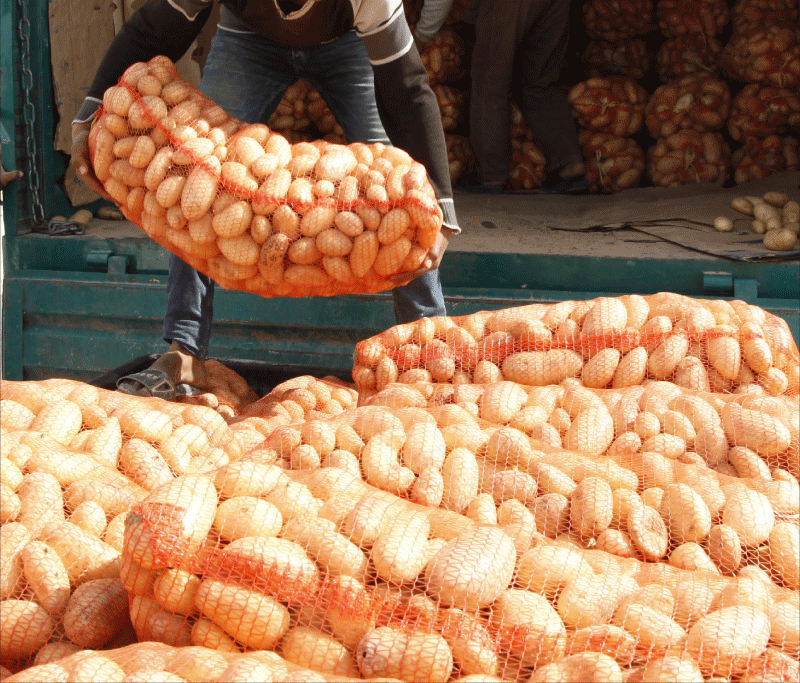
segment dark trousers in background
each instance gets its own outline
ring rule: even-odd
[[[517,75],[521,80],[521,109],[533,135],[533,140],[548,160],[548,170],[552,171],[582,159],[575,125],[564,89],[554,85],[567,47],[570,0],[481,0],[475,29],[476,37],[472,66],[472,90],[470,102],[470,139],[478,162],[482,183],[504,182],[510,174],[511,142],[510,136],[512,79]]]

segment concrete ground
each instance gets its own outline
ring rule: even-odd
[[[751,220],[730,208],[731,199],[742,196],[761,196],[768,191],[781,191],[800,201],[800,171],[781,174],[729,188],[720,188],[709,183],[671,188],[635,188],[611,195],[559,196],[538,194],[480,195],[455,192],[455,205],[463,234],[451,238],[449,250],[456,251],[611,257],[706,259],[711,260],[722,254],[740,257],[775,254],[763,248],[763,238],[751,232]],[[628,230],[585,230],[592,226],[676,218],[668,226],[641,226],[649,235]],[[711,226],[716,216],[726,216],[735,220],[733,232],[720,233]],[[707,255],[688,248],[711,252]],[[707,223],[700,226],[689,221]],[[665,242],[664,237],[678,243]],[[795,250],[796,257],[800,258],[800,251]]]

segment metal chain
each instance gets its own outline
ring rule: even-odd
[[[45,223],[44,211],[41,199],[41,190],[39,174],[37,166],[37,151],[35,137],[35,109],[31,96],[34,84],[30,65],[30,22],[26,14],[27,6],[26,0],[17,0],[20,13],[20,18],[18,27],[21,49],[21,78],[24,95],[23,115],[25,123],[26,141],[26,147],[28,158],[28,171],[27,175],[33,206],[33,221],[37,226]]]

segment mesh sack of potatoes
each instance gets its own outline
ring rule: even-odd
[[[342,466],[299,468],[286,458],[307,443],[291,448],[284,432],[280,466],[241,460],[217,471],[213,477],[183,477],[155,490],[128,516],[123,557],[133,568],[122,579],[129,588],[132,621],[141,640],[209,647],[234,653],[242,649],[275,651],[290,662],[329,674],[366,678],[388,677],[408,681],[445,681],[473,675],[481,680],[549,680],[560,667],[609,670],[609,679],[676,666],[670,655],[703,676],[740,674],[759,666],[791,666],[797,651],[796,525],[775,502],[792,501],[791,493],[772,491],[771,482],[721,473],[702,462],[682,462],[646,452],[630,454],[620,449],[603,462],[592,454],[555,450],[524,453],[489,440],[484,448],[454,447],[441,466],[449,482],[447,507],[417,504],[403,493],[402,469],[433,467],[433,429],[446,419],[453,438],[468,431],[439,405],[439,411],[369,405],[326,423],[336,429],[332,442],[319,421],[305,431],[319,447],[348,446],[361,471]],[[646,406],[668,397],[665,381],[652,388]],[[415,442],[416,462],[404,445]],[[798,486],[790,474],[777,482]]]
[[[532,135],[529,127],[520,108],[516,103],[512,101],[510,136],[513,138],[524,138],[532,140]]]
[[[792,0],[739,0],[731,7],[731,22],[736,33],[778,22],[797,21],[798,15],[797,4]]]
[[[792,136],[771,135],[764,138],[746,137],[743,146],[733,152],[731,159],[734,181],[738,184],[790,170],[797,170],[800,166],[798,139]]]
[[[517,190],[529,190],[541,187],[546,175],[547,160],[538,146],[533,142],[531,130],[520,109],[517,104],[512,102],[512,114],[510,131],[512,150],[508,183],[511,188]]]
[[[46,663],[36,665],[7,679],[11,683],[33,682],[112,683],[248,683],[321,683],[346,680],[347,671],[343,665],[339,672],[328,674],[293,663],[276,652],[260,651],[241,653],[198,646],[184,645],[172,646],[154,640],[101,650],[83,650]],[[320,649],[316,654],[320,661],[335,660],[336,655]]]
[[[659,87],[650,95],[645,112],[645,124],[653,138],[663,138],[684,129],[694,130],[700,132],[712,131],[722,128],[728,116],[730,105],[730,92],[726,82],[706,74],[697,73],[687,75]]]
[[[306,110],[310,118],[321,133],[325,136],[333,134],[338,136],[344,140],[344,131],[336,120],[333,114],[316,88],[310,85],[306,98]]]
[[[631,37],[645,34],[651,31],[654,25],[653,5],[651,0],[587,0],[583,6],[583,19],[586,32],[591,39],[616,43],[620,43]]]
[[[770,84],[783,88],[792,88],[797,86],[800,81],[800,45],[798,41],[800,30],[796,23],[784,22],[758,26],[752,29],[735,33],[725,47],[721,56],[721,67],[724,74],[730,78],[747,83],[761,83]]]
[[[246,125],[236,120],[177,76],[174,65],[163,57],[129,67],[118,84],[105,92],[102,113],[91,130],[89,142],[95,172],[128,219],[140,226],[154,240],[226,288],[248,291],[265,296],[321,296],[382,291],[395,286],[389,276],[418,268],[439,233],[442,217],[424,167],[402,150],[379,143],[343,146],[320,141],[293,144],[263,124]]]
[[[503,379],[507,368],[519,369],[519,374],[505,378],[525,384],[556,384],[570,377],[583,376],[585,363],[603,351],[591,368],[605,355],[620,359],[633,352],[622,368],[646,366],[637,383],[646,378],[669,380],[684,356],[699,358],[706,377],[717,387],[736,388],[718,381],[719,368],[707,367],[705,345],[691,346],[696,335],[701,341],[714,330],[740,339],[723,342],[740,351],[725,374],[736,377],[742,368],[745,346],[752,359],[744,363],[774,395],[798,393],[798,351],[785,320],[743,302],[694,299],[669,292],[644,296],[636,295],[549,304],[535,304],[496,311],[483,311],[460,317],[439,317],[398,325],[357,344],[354,359],[353,378],[360,391],[376,387],[378,374],[384,373],[394,381],[430,381],[452,383],[484,383],[489,379]],[[754,347],[770,350],[763,363],[754,360]],[[752,333],[762,341],[749,339]]]
[[[710,36],[716,36],[726,26],[730,18],[728,5],[726,0],[657,0],[656,7],[656,14],[659,28],[666,37],[674,37],[691,33],[698,33]]]
[[[649,69],[650,61],[649,51],[644,40],[638,38],[634,38],[621,43],[613,43],[601,41],[590,41],[587,46],[582,58],[587,76],[592,77],[611,75],[620,75],[635,79],[643,78]]]
[[[353,385],[346,384],[335,378],[326,378],[318,379],[308,375],[293,378],[278,385],[266,396],[249,406],[230,422],[231,428],[236,431],[240,438],[247,437],[245,449],[249,451],[263,446],[267,450],[263,458],[275,458],[270,451],[271,445],[264,441],[279,427],[309,420],[333,418],[358,403],[358,393]],[[250,458],[256,457],[252,452]]]
[[[661,80],[666,83],[691,73],[717,73],[719,66],[719,62],[723,48],[722,44],[714,37],[703,34],[691,33],[665,40],[656,53],[656,65]]]
[[[381,416],[399,436],[393,461],[401,463],[391,492],[408,495],[416,502],[451,508],[454,477],[460,476],[448,461],[450,449],[467,447],[478,460],[478,479],[471,482],[470,495],[459,499],[466,507],[477,491],[494,496],[499,505],[510,489],[526,504],[538,487],[548,493],[570,491],[585,473],[602,468],[630,478],[609,462],[608,457],[630,470],[642,453],[653,454],[654,463],[668,460],[706,467],[726,476],[741,476],[761,480],[752,485],[766,495],[780,517],[792,518],[799,510],[796,478],[798,470],[797,429],[791,419],[797,404],[791,397],[724,394],[697,389],[697,377],[688,377],[692,359],[681,364],[676,373],[681,385],[663,380],[648,384],[599,389],[572,380],[559,385],[530,386],[506,378],[468,385],[389,383],[370,395],[355,412]],[[296,448],[306,442],[301,429],[285,429],[269,438],[276,449],[285,444],[284,458],[294,462]],[[370,448],[368,461],[361,464],[366,481],[387,490],[388,480],[377,477],[366,466],[373,456]],[[363,447],[356,439],[347,448],[359,459]],[[542,480],[553,473],[552,490]],[[426,441],[424,458],[419,451],[423,435]],[[408,424],[413,416],[420,424]]]
[[[547,161],[541,150],[530,140],[526,138],[512,138],[511,170],[508,179],[510,187],[517,190],[528,190],[535,189],[541,186],[546,176]]]
[[[464,76],[467,70],[464,40],[450,27],[444,26],[425,46],[420,55],[422,62],[426,69],[431,85],[455,81]]]
[[[639,185],[645,166],[645,156],[641,147],[631,138],[620,137],[607,133],[582,130],[579,134],[579,140],[587,169],[586,177],[589,182],[590,191],[608,193],[621,191]]]
[[[666,137],[658,139],[647,151],[647,168],[649,177],[655,186],[669,187],[702,182],[710,182],[721,186],[728,180],[731,154],[729,145],[719,132],[706,132],[702,133],[692,130],[683,130]]]
[[[800,96],[795,90],[754,83],[745,86],[733,99],[726,127],[734,140],[741,141],[748,137],[763,138],[772,135],[784,135],[791,131],[800,130]]]
[[[444,131],[451,131],[457,128],[466,104],[466,97],[464,92],[450,86],[441,84],[436,84],[432,88],[437,100],[441,116]]]
[[[445,136],[448,154],[449,170],[451,182],[455,183],[460,178],[464,175],[472,172],[475,168],[476,160],[469,138],[462,135],[447,133]]]
[[[595,77],[581,82],[571,88],[568,95],[568,100],[578,125],[583,128],[600,132],[608,132],[618,136],[628,137],[636,133],[643,125],[645,108],[647,101],[647,92],[635,81],[624,76]]]
[[[285,135],[291,131],[297,132],[306,130],[312,125],[312,119],[308,110],[308,104],[307,100],[310,92],[313,88],[309,83],[301,79],[287,89],[276,109],[269,119],[268,124],[271,129]]]

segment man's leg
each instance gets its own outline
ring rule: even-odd
[[[534,143],[541,149],[548,162],[548,170],[554,172],[581,167],[584,172],[582,155],[578,141],[577,131],[564,88],[553,85],[557,79],[569,38],[570,0],[533,0],[525,21],[526,33],[520,47],[518,58],[522,76],[522,112],[531,130]],[[567,176],[583,175],[579,172],[563,174]]]
[[[256,36],[238,34],[220,29],[215,35],[204,70],[200,90],[236,119],[251,123],[267,121],[277,106],[287,87],[297,80],[291,64],[291,51]],[[167,309],[164,320],[163,337],[171,345],[169,351],[155,362],[151,369],[163,370],[173,382],[201,386],[205,383],[204,360],[208,354],[213,316],[213,302],[215,287],[213,280],[197,271],[175,255],[171,255],[167,288]]]
[[[317,88],[344,132],[347,142],[389,142],[380,120],[374,91],[374,73],[362,41],[353,31],[338,39],[307,52],[308,58],[304,66],[303,76]],[[405,286],[392,289],[396,319],[398,323],[409,322],[425,317],[447,315],[438,270],[429,272]]]
[[[510,125],[511,117],[511,89],[516,49],[524,33],[520,22],[524,20],[530,0],[482,0],[475,29],[476,40],[474,49],[471,75],[472,85],[470,104],[470,139],[478,164],[480,179],[486,185],[501,185],[509,178],[511,153]]]

